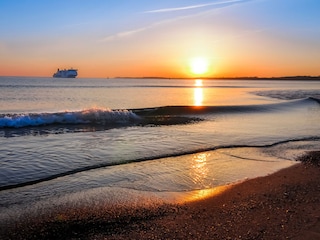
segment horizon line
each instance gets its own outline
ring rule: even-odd
[[[275,80],[279,79],[282,80],[320,80],[320,75],[288,75],[284,76],[273,76],[269,77],[255,76],[242,76],[230,77],[226,76],[212,77],[199,77],[201,76],[195,77],[172,77],[150,76],[121,76],[107,77],[109,76],[103,77],[83,77],[79,76],[76,78],[89,78],[110,79],[161,79],[204,79],[202,80],[208,79],[206,80],[214,79],[218,80],[219,79],[231,79],[256,80],[266,79]],[[52,78],[52,76],[34,76],[12,75],[1,75],[0,77],[25,77],[48,78]]]

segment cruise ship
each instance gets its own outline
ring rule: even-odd
[[[61,70],[58,68],[56,73],[53,74],[53,77],[58,78],[75,78],[77,75],[77,69],[71,69],[73,68],[66,70],[67,69]]]

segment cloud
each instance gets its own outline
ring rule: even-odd
[[[103,41],[109,41],[116,40],[122,38],[129,37],[138,33],[145,31],[150,28],[152,27],[142,27],[144,28],[140,28],[132,30],[121,32],[118,33],[104,38],[104,39],[101,40]]]
[[[154,28],[161,25],[171,23],[185,18],[190,17],[190,15],[188,16],[178,16],[172,19],[167,19],[139,28],[127,31],[120,32],[106,37],[101,40],[103,42],[107,42],[117,40],[124,38],[130,37],[137,34]],[[168,12],[185,10],[190,9],[201,8],[211,6],[215,6],[215,8],[223,8],[231,5],[236,4],[247,2],[253,0],[222,0],[218,2],[214,2],[203,4],[188,6],[177,8],[171,8],[161,9],[143,12],[144,13],[155,13]],[[209,10],[207,8],[205,12]]]
[[[173,8],[156,9],[156,10],[145,11],[144,13],[159,13],[170,12],[186,10],[200,8],[217,5],[231,4],[241,2],[247,1],[245,0],[224,0],[222,1],[209,3],[205,4],[201,4],[188,6]]]
[[[173,19],[168,19],[170,20],[165,20],[151,24],[147,25],[147,26],[131,30],[120,32],[106,37],[102,39],[102,42],[106,42],[130,37],[139,33],[144,32],[150,29],[152,29],[158,26],[169,23],[173,21],[175,21],[178,19],[171,20]]]

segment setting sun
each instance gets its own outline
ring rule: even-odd
[[[208,60],[206,58],[198,57],[199,58],[195,58],[191,59],[190,63],[191,71],[194,74],[203,74],[208,72],[208,65],[209,67]]]

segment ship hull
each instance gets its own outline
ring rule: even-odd
[[[76,78],[78,74],[77,75],[77,71],[76,69],[60,70],[58,69],[56,73],[53,74],[53,77],[56,78]]]

